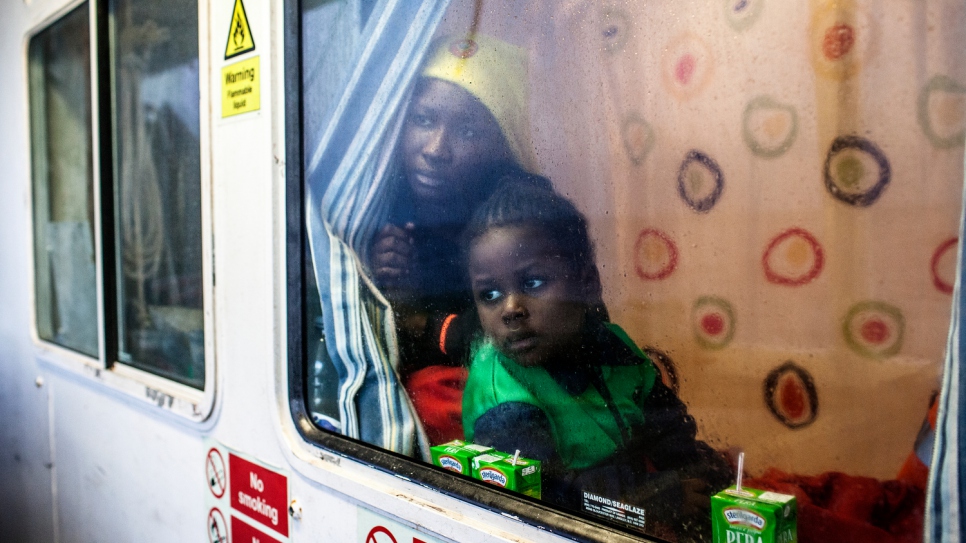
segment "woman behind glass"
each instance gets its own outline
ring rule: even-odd
[[[370,266],[376,282],[394,306],[400,347],[400,373],[432,444],[462,436],[460,401],[467,372],[460,364],[463,352],[451,352],[446,347],[447,341],[478,325],[475,316],[458,317],[472,309],[473,302],[460,265],[459,236],[476,207],[495,191],[501,173],[516,169],[536,171],[536,162],[529,134],[527,58],[525,50],[479,33],[467,38],[443,37],[437,40],[415,86],[397,149],[401,169],[398,199],[394,202],[389,220],[374,240]],[[540,178],[523,176],[540,185]]]

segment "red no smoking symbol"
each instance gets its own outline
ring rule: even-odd
[[[398,543],[392,533],[386,528],[382,526],[375,526],[370,531],[366,539],[366,543]],[[386,536],[384,537],[376,537],[378,536]]]
[[[391,531],[384,527],[377,525],[370,530],[366,539],[366,543],[398,543]],[[422,540],[414,536],[412,539],[412,543],[426,543]]]
[[[209,543],[227,543],[229,535],[227,525],[223,514],[216,508],[212,508],[209,513],[207,523]]]
[[[211,448],[208,453],[206,460],[206,477],[209,488],[216,498],[220,498],[225,494],[227,480],[225,470],[225,465],[224,460],[220,452],[215,448]]]

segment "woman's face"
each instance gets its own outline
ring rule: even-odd
[[[427,77],[419,83],[411,104],[402,134],[402,149],[407,180],[419,203],[429,203],[443,206],[466,205],[467,198],[472,196],[489,165],[513,160],[510,148],[494,116],[480,101],[464,89],[452,83]]]

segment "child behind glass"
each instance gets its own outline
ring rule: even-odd
[[[643,508],[649,533],[661,525],[699,538],[708,531],[707,496],[727,485],[732,474],[720,455],[696,438],[696,425],[683,403],[661,381],[655,366],[618,325],[609,322],[586,220],[568,200],[552,192],[523,184],[503,182],[500,189],[476,211],[464,235],[468,273],[483,333],[471,348],[471,365],[463,399],[463,426],[468,441],[509,452],[520,450],[526,456],[544,461],[544,499],[580,511],[589,499],[587,493]]]

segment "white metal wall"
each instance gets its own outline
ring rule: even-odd
[[[0,495],[0,539],[14,541],[51,541],[54,537],[52,477],[48,416],[49,387],[35,387],[35,379],[41,374],[33,359],[29,328],[30,316],[29,264],[31,243],[28,233],[30,218],[28,205],[30,168],[27,130],[25,56],[24,30],[37,18],[38,5],[32,9],[18,1],[5,3],[0,9],[0,63],[4,76],[0,80],[0,210],[0,349],[0,485],[4,490]]]

